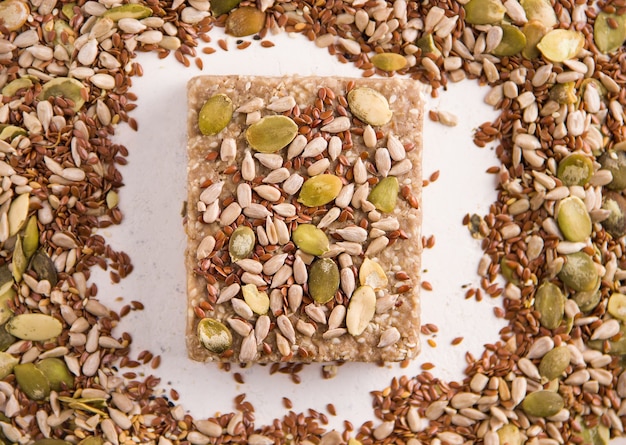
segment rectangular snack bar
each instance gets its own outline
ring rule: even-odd
[[[399,361],[412,358],[419,352],[419,295],[421,243],[421,146],[423,99],[419,83],[409,79],[361,79],[306,77],[201,76],[188,83],[188,195],[186,225],[188,240],[186,263],[188,278],[188,307],[186,341],[190,358],[200,361],[269,362],[354,361]]]

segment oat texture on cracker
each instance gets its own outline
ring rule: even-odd
[[[270,362],[353,361],[402,361],[419,353],[419,280],[421,245],[421,139],[423,106],[420,87],[406,79],[352,79],[305,77],[270,78],[239,76],[205,76],[192,79],[188,85],[188,194],[186,228],[188,236],[186,259],[188,282],[187,348],[190,358],[201,361]]]

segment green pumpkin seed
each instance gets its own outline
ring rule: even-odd
[[[29,89],[34,85],[31,79],[27,77],[22,77],[14,80],[10,82],[2,88],[1,93],[4,96],[12,97],[17,95],[17,92],[22,89]]]
[[[578,291],[589,291],[595,288],[598,278],[598,273],[593,260],[589,255],[583,252],[578,252],[565,255],[565,262],[558,276],[563,283],[572,289]]]
[[[6,351],[11,345],[15,343],[17,339],[6,331],[5,326],[6,325],[1,325],[0,328],[0,351]]]
[[[26,363],[24,364],[19,364],[14,366],[14,374],[19,387],[31,400],[45,400],[50,394],[51,389],[49,383],[43,372],[36,367],[33,363]]]
[[[39,439],[33,442],[33,445],[73,445],[69,442],[64,440],[59,439],[46,438],[42,439]]]
[[[509,265],[508,261],[504,257],[500,263],[500,271],[502,275],[506,281],[516,285],[520,285],[520,281],[515,269]]]
[[[522,445],[522,437],[518,427],[513,424],[506,424],[496,431],[498,435],[500,445],[506,445],[504,444],[513,445]]]
[[[69,2],[71,3],[67,3],[63,4],[61,11],[64,16],[68,19],[71,20],[75,15],[74,8],[78,5],[74,2]]]
[[[38,220],[36,215],[34,215],[29,218],[24,231],[23,244],[23,250],[27,258],[33,257],[32,256],[39,247],[39,235]]]
[[[11,354],[4,352],[0,352],[0,379],[4,379],[6,377],[14,371],[15,366],[19,364],[19,359]]]
[[[540,375],[548,380],[552,380],[561,377],[569,365],[571,357],[571,354],[567,346],[559,346],[546,353],[542,359],[538,367]]]
[[[367,198],[376,208],[378,210],[385,213],[393,212],[396,207],[399,190],[399,183],[397,177],[389,176],[382,179],[372,190]]]
[[[335,175],[329,174],[321,174],[308,179],[304,182],[299,193],[298,202],[308,207],[316,207],[324,205],[334,200],[339,194],[343,186],[341,179]]]
[[[620,48],[620,47],[626,39],[626,14],[619,15],[614,13],[608,13],[601,10],[596,17],[594,23],[594,41],[598,49],[604,53],[610,53]],[[611,26],[608,22],[616,23],[618,26]]]
[[[21,236],[17,235],[16,241],[13,253],[11,266],[12,270],[13,277],[16,283],[20,283],[22,279],[23,273],[25,272],[28,265],[28,260],[25,255],[23,251]]]
[[[13,125],[6,125],[2,124],[4,125],[0,125],[0,140],[7,141],[11,141],[15,138],[19,136],[26,136],[27,132],[23,128]]]
[[[612,190],[622,190],[626,189],[626,152],[620,151],[606,151],[598,158],[598,162],[601,164],[602,168],[610,171],[613,179],[606,187]]]
[[[12,317],[5,325],[8,333],[22,340],[39,341],[49,340],[58,336],[63,332],[62,323],[57,319],[49,315],[38,313],[24,313]]]
[[[395,53],[378,53],[370,58],[371,63],[377,68],[384,71],[389,72],[398,71],[403,69],[408,65],[408,61],[403,55]]]
[[[522,407],[526,414],[535,417],[549,417],[554,415],[560,411],[564,406],[563,398],[556,392],[545,390],[540,390],[531,393],[526,396],[522,402]]]
[[[5,294],[12,286],[14,282],[12,273],[8,264],[6,264],[0,267],[0,295]]]
[[[549,0],[520,0],[520,3],[524,10],[529,21],[535,20],[540,22],[548,29],[555,27],[558,23],[556,13]]]
[[[601,351],[613,355],[626,356],[626,326],[622,324],[620,327],[619,338],[618,340],[591,340],[587,342],[587,346],[593,349]]]
[[[74,410],[84,411],[102,416],[108,416],[103,410],[107,408],[107,400],[103,398],[75,398],[62,396],[58,396],[58,400],[63,403],[66,403],[68,407]]]
[[[319,256],[329,251],[329,241],[324,231],[311,224],[300,224],[292,233],[292,239],[298,248],[304,252],[312,255]]]
[[[381,126],[387,124],[391,119],[393,114],[389,106],[387,98],[377,91],[368,87],[358,87],[351,90],[347,96],[348,104],[352,113],[356,117],[363,122],[375,126]]]
[[[33,256],[30,261],[30,269],[36,273],[38,280],[46,280],[50,283],[52,287],[56,286],[58,279],[58,274],[54,263],[48,255],[43,249],[39,249]]]
[[[212,0],[210,3],[210,7],[212,12],[215,17],[219,16],[230,11],[236,7],[240,4],[241,0]]]
[[[581,242],[587,240],[591,234],[592,230],[592,224],[591,219],[584,203],[581,199],[575,196],[570,196],[560,201],[558,206],[557,219],[558,225],[562,233],[567,240],[573,242]]]
[[[244,300],[253,312],[259,315],[263,315],[267,313],[269,309],[270,305],[270,300],[266,292],[259,291],[256,285],[252,284],[248,284],[241,287]]]
[[[427,54],[431,53],[439,55],[441,54],[439,50],[436,46],[433,37],[431,33],[426,33],[416,41],[416,45],[421,49],[423,54]]]
[[[626,295],[619,293],[613,293],[610,297],[608,303],[607,310],[613,317],[622,321],[626,321]]]
[[[499,23],[503,20],[506,10],[504,6],[500,0],[471,0],[463,6],[465,13],[465,22],[474,25],[482,25]]]
[[[212,318],[204,318],[198,323],[197,332],[198,337],[202,345],[208,350],[216,354],[220,354],[231,348],[232,344],[232,335],[229,329],[222,323]]]
[[[503,33],[501,41],[496,48],[493,49],[492,54],[500,57],[513,56],[519,54],[526,46],[526,36],[518,27],[511,25],[503,24],[501,26]]]
[[[376,307],[376,295],[373,289],[369,286],[365,285],[357,288],[353,293],[350,299],[346,314],[346,327],[350,335],[355,336],[361,335],[365,330],[374,316]]]
[[[554,100],[560,104],[570,105],[576,103],[578,99],[574,82],[569,82],[563,83],[556,84],[550,89],[549,94],[550,99]]]
[[[13,300],[17,294],[15,290],[11,286],[7,291],[0,295],[0,325],[2,325],[8,321],[13,315],[13,313],[9,306],[9,302]]]
[[[540,51],[537,49],[537,45],[548,31],[548,30],[543,23],[537,20],[530,20],[523,26],[522,31],[526,39],[526,44],[522,52],[522,56],[530,60],[537,58],[541,55]]]
[[[311,296],[317,303],[324,304],[332,300],[339,287],[340,276],[337,264],[331,258],[322,258],[314,261],[310,269],[308,279],[308,290]]]
[[[235,262],[245,258],[248,258],[254,250],[256,239],[254,232],[249,226],[240,226],[231,234],[229,242],[229,252],[232,262]]]
[[[281,115],[271,115],[265,117],[253,124],[246,130],[245,137],[249,144],[255,151],[263,153],[276,153],[293,141],[298,132],[298,126],[291,118]]]
[[[584,45],[585,39],[583,34],[578,31],[567,29],[555,29],[548,32],[537,45],[537,47],[545,58],[554,63],[560,63],[574,58],[580,52]]]
[[[0,3],[0,17],[2,17],[4,27],[5,27],[10,31],[16,31],[20,28],[27,22],[30,12],[27,3],[19,0],[6,0],[1,2]]]
[[[81,109],[85,101],[82,95],[82,90],[86,88],[81,82],[73,78],[61,77],[57,77],[47,82],[43,85],[42,90],[38,97],[41,100],[46,100],[50,97],[62,97],[66,99],[70,99],[74,104],[74,112]]]
[[[610,442],[610,429],[601,423],[599,423],[593,427],[589,427],[581,417],[577,417],[576,420],[577,424],[580,425],[580,431],[572,431],[572,436],[577,438],[581,441],[576,443],[587,445],[608,445]]]
[[[149,17],[153,15],[152,9],[147,6],[140,4],[133,3],[130,3],[119,6],[113,7],[109,9],[102,14],[102,17],[106,17],[114,21],[117,21],[123,18],[133,18],[138,20],[143,19]]]
[[[51,389],[58,392],[66,388],[71,390],[74,386],[74,378],[64,361],[58,358],[53,358],[52,357],[43,359],[34,365],[45,375],[49,382]]]
[[[102,445],[104,444],[104,440],[102,437],[96,436],[89,436],[78,442],[78,445]]]
[[[222,131],[231,121],[233,113],[233,105],[231,100],[226,94],[216,94],[208,99],[203,105],[198,116],[198,124],[200,132],[204,135],[215,135]]]
[[[29,210],[30,200],[28,192],[23,194],[19,195],[12,201],[7,215],[9,226],[9,236],[12,236],[16,234],[20,231],[27,219]]]
[[[594,310],[600,302],[602,297],[599,287],[601,282],[599,277],[596,283],[592,290],[586,291],[579,291],[574,293],[571,298],[578,306],[581,312],[588,313]]]
[[[555,329],[561,325],[564,314],[565,297],[559,287],[552,283],[548,282],[544,282],[536,291],[534,305],[535,309],[539,312],[540,316],[539,320],[542,326],[548,329]]]
[[[570,186],[574,185],[583,186],[590,180],[594,172],[593,162],[590,157],[582,153],[572,153],[559,162],[557,172],[557,177],[562,181],[564,186]]]
[[[235,37],[243,37],[259,33],[265,25],[266,19],[265,13],[255,7],[249,6],[244,6],[230,12],[225,24],[225,31],[226,33]]]

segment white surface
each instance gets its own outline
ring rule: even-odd
[[[476,270],[481,253],[479,242],[471,238],[461,221],[466,213],[485,214],[496,195],[493,176],[485,173],[487,167],[498,164],[492,149],[475,147],[471,138],[473,128],[497,115],[481,102],[486,91],[470,81],[452,86],[437,99],[429,98],[427,108],[451,111],[459,117],[459,126],[451,128],[425,120],[424,145],[424,178],[437,170],[441,171],[439,179],[425,188],[423,200],[424,218],[423,235],[436,235],[436,246],[423,254],[424,279],[431,282],[435,290],[422,293],[422,323],[435,323],[440,329],[434,340],[439,345],[432,349],[422,337],[423,353],[405,370],[393,364],[382,368],[372,364],[347,364],[339,368],[338,376],[330,380],[321,379],[321,365],[308,365],[301,374],[302,384],[296,385],[285,375],[269,375],[269,367],[255,366],[241,371],[247,383],[237,386],[231,374],[218,370],[214,364],[198,364],[186,358],[184,339],[186,298],[183,259],[185,240],[180,213],[186,194],[186,98],[186,80],[200,74],[312,75],[361,77],[361,71],[341,63],[300,36],[291,37],[284,34],[271,38],[277,45],[269,49],[261,48],[257,40],[245,51],[236,50],[231,39],[231,50],[204,57],[204,72],[193,66],[185,69],[172,59],[158,60],[154,54],[141,56],[145,77],[133,79],[133,91],[139,95],[138,107],[133,115],[139,123],[138,133],[121,126],[117,140],[130,149],[129,164],[123,170],[125,186],[121,192],[121,208],[126,216],[121,226],[109,229],[104,234],[112,247],[130,253],[135,271],[119,285],[107,286],[108,274],[99,276],[100,299],[113,303],[118,296],[125,303],[135,299],[144,302],[146,309],[125,318],[120,328],[130,332],[134,339],[134,355],[146,348],[162,356],[162,364],[154,374],[160,377],[165,389],[171,385],[181,394],[180,403],[199,419],[232,410],[234,396],[244,392],[256,408],[256,427],[261,426],[286,413],[281,397],[291,398],[297,413],[311,408],[324,412],[326,404],[332,402],[337,410],[337,417],[330,416],[331,425],[343,431],[343,419],[349,420],[358,428],[364,421],[373,419],[369,391],[387,387],[393,376],[419,374],[422,362],[434,363],[433,374],[444,379],[461,379],[467,351],[479,357],[485,343],[495,342],[503,322],[493,317],[493,307],[500,302],[487,299],[480,303],[464,299],[464,285],[479,285]],[[453,348],[449,341],[460,336],[466,339]]]

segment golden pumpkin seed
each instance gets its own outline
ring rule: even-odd
[[[349,333],[353,336],[361,335],[365,330],[375,314],[376,302],[376,295],[374,291],[370,286],[365,285],[357,288],[353,293],[350,299],[346,314],[346,327]]]
[[[25,2],[18,0],[6,0],[1,2],[0,3],[0,17],[2,17],[3,25],[10,31],[16,31],[24,25],[29,17],[30,11],[28,6]]]
[[[384,178],[373,188],[368,197],[367,200],[373,204],[376,208],[378,210],[385,213],[390,213],[395,209],[399,190],[399,183],[397,178],[393,176],[389,176]]]
[[[39,341],[43,341],[52,339],[60,335],[63,329],[62,323],[57,319],[49,315],[38,313],[25,313],[13,316],[6,324],[6,329],[8,333],[22,340]]]
[[[556,84],[550,89],[549,94],[549,98],[561,104],[565,104],[567,105],[576,103],[578,99],[576,90],[574,82],[568,82]]]
[[[536,46],[545,58],[552,62],[560,63],[573,58],[580,52],[584,45],[585,39],[582,33],[574,30],[562,29],[555,29],[548,32]]]
[[[3,379],[13,372],[15,366],[19,363],[19,359],[11,354],[4,352],[0,352],[0,379]]]
[[[67,3],[63,4],[61,11],[64,16],[68,19],[71,20],[74,16],[75,15],[74,8],[77,4],[74,2],[69,2],[71,3]]]
[[[324,304],[332,300],[339,287],[340,277],[338,266],[331,258],[321,258],[314,261],[310,269],[308,279],[308,289],[311,296],[317,303]]]
[[[13,236],[19,232],[25,223],[28,216],[30,200],[29,198],[29,194],[25,193],[20,195],[12,201],[8,211],[9,236]]]
[[[626,321],[626,295],[619,293],[613,293],[609,299],[608,303],[607,310],[612,316],[622,321]]]
[[[522,56],[530,60],[537,58],[541,55],[540,51],[537,49],[537,45],[548,31],[548,30],[543,23],[537,20],[530,20],[523,26],[522,31],[524,33],[526,40],[526,44],[522,52]]]
[[[388,99],[379,92],[373,89],[366,87],[358,87],[353,89],[348,93],[347,98],[350,110],[358,119],[367,124],[374,126],[381,126],[386,124],[390,121],[393,114],[389,107]]]
[[[229,242],[229,252],[232,262],[236,262],[245,258],[248,258],[254,249],[256,238],[254,231],[249,226],[240,226],[231,234]]]
[[[619,15],[614,13],[608,13],[601,10],[595,18],[594,27],[594,41],[598,49],[604,53],[609,53],[618,49],[626,39],[626,14]],[[618,25],[614,26],[609,25],[609,21]]]
[[[14,80],[9,83],[3,87],[1,91],[2,95],[10,97],[16,96],[17,92],[22,89],[29,89],[34,85],[31,79],[27,77],[22,77]]]
[[[266,18],[265,13],[255,7],[249,6],[244,6],[230,12],[225,24],[225,31],[226,33],[235,37],[243,37],[259,33],[265,25]]]
[[[244,298],[244,300],[253,312],[259,315],[264,315],[268,312],[270,305],[270,300],[266,292],[258,290],[257,286],[253,284],[248,284],[243,286],[242,286],[241,290]]]
[[[395,53],[378,53],[370,58],[371,63],[377,68],[384,71],[390,72],[394,71],[398,71],[404,68],[408,65],[408,61],[403,55]]]
[[[536,291],[534,305],[535,309],[539,312],[540,316],[539,320],[542,326],[548,329],[555,329],[561,325],[564,313],[565,297],[559,287],[552,283],[548,282],[544,282]]]
[[[520,0],[520,3],[524,10],[529,21],[535,20],[541,22],[547,29],[551,29],[558,24],[556,13],[549,0]]]
[[[245,137],[249,144],[255,151],[263,153],[275,153],[290,144],[296,136],[298,132],[298,126],[291,118],[281,115],[271,115],[265,117],[253,124],[246,130]]]
[[[47,280],[52,287],[56,286],[58,279],[58,274],[54,263],[48,255],[43,249],[39,249],[33,256],[30,261],[30,267],[36,274],[38,280]]]
[[[241,0],[212,0],[210,3],[210,7],[212,12],[215,17],[217,17],[232,10],[233,9],[238,6]]]
[[[303,184],[299,192],[298,202],[308,207],[315,207],[324,205],[334,200],[339,194],[343,186],[341,179],[335,175],[329,174],[321,174],[308,179]]]
[[[559,412],[564,406],[563,398],[557,393],[549,390],[541,390],[530,393],[526,396],[522,402],[522,407],[526,414],[535,417],[549,417]]]
[[[74,378],[64,361],[58,358],[50,357],[42,360],[35,364],[35,365],[44,375],[49,382],[51,389],[58,392],[66,388],[71,390],[74,386]]]
[[[226,94],[216,94],[208,99],[203,105],[198,116],[198,124],[200,132],[204,135],[215,135],[222,131],[231,121],[233,113],[233,105],[231,100]]]
[[[573,242],[581,242],[587,240],[591,234],[592,228],[592,224],[591,219],[584,203],[581,199],[575,196],[570,196],[560,201],[558,207],[557,220],[559,228],[566,239]]]
[[[133,3],[130,3],[114,7],[113,7],[104,12],[102,16],[110,19],[114,21],[117,21],[123,18],[133,18],[138,20],[143,19],[149,17],[153,15],[152,9],[145,5]]]
[[[571,357],[570,351],[567,346],[559,346],[546,353],[542,359],[538,367],[540,375],[548,380],[552,380],[561,377],[569,365]]]
[[[564,186],[570,186],[574,185],[583,186],[590,180],[594,172],[593,162],[590,157],[582,153],[572,153],[559,162],[557,172],[557,177],[562,181]]]
[[[506,12],[506,9],[500,0],[471,0],[463,6],[465,13],[465,22],[474,25],[482,25],[498,23],[502,21]]]
[[[359,270],[359,281],[362,286],[366,285],[372,288],[376,291],[386,288],[388,284],[388,278],[380,264],[366,257],[363,261]]]
[[[50,97],[62,97],[71,100],[74,104],[73,111],[78,111],[84,104],[85,100],[83,99],[82,90],[86,88],[81,82],[73,78],[61,77],[57,77],[47,82],[43,85],[42,90],[38,97],[41,100],[46,100]]]
[[[511,25],[503,24],[501,27],[503,31],[502,39],[496,48],[495,47],[491,53],[499,57],[512,56],[519,54],[526,46],[526,36],[518,27]]]
[[[589,255],[583,252],[578,252],[565,255],[565,262],[558,276],[565,285],[576,291],[591,291],[597,283],[598,277],[598,273],[593,260]]]
[[[27,363],[15,365],[13,370],[18,385],[23,392],[32,400],[45,400],[50,394],[51,389],[49,383],[43,372],[36,367],[33,363]]]
[[[610,171],[612,175],[612,181],[605,186],[612,190],[621,190],[626,189],[626,152],[622,151],[606,151],[598,159],[598,161],[602,167],[602,168]]]
[[[509,445],[522,445],[522,437],[518,427],[513,424],[507,424],[498,429],[497,431],[499,442],[502,445],[508,444]]]
[[[232,344],[232,335],[229,329],[222,323],[212,318],[204,318],[198,323],[197,330],[197,335],[202,345],[208,350],[216,354],[220,354],[231,348]]]
[[[320,256],[329,251],[330,246],[328,238],[322,230],[311,224],[299,224],[292,234],[292,240],[300,250],[311,255]]]

